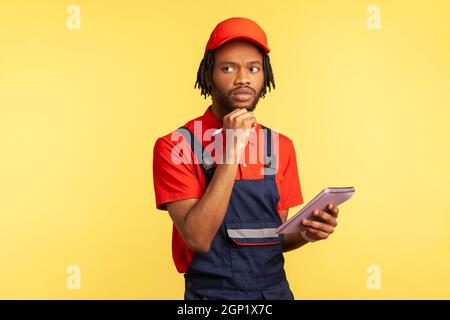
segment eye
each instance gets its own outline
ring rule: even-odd
[[[255,73],[259,71],[261,69],[257,67],[252,67],[248,69],[251,71],[249,72]]]
[[[223,71],[227,73],[229,73],[233,71],[234,69],[233,67],[229,66],[222,68]]]

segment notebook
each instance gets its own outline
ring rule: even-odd
[[[318,194],[297,213],[276,229],[275,233],[280,234],[300,232],[306,230],[304,226],[301,222],[303,219],[320,220],[320,218],[314,216],[313,212],[317,209],[328,212],[327,206],[331,203],[337,206],[350,199],[353,195],[355,191],[354,187],[330,187],[323,190]]]

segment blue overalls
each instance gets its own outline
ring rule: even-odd
[[[279,196],[275,180],[276,159],[272,154],[273,144],[271,130],[263,127],[265,137],[264,146],[264,178],[255,180],[235,180],[229,204],[223,221],[212,243],[210,250],[205,253],[197,253],[193,258],[185,275],[185,300],[208,299],[241,299],[261,300],[286,299],[290,300],[294,298],[287,281],[284,269],[283,244],[283,236],[274,233],[275,229],[282,224],[277,208]],[[207,154],[202,145],[187,128],[182,127],[177,130],[190,142],[195,155],[201,164],[207,185],[214,174],[214,161],[211,155]]]

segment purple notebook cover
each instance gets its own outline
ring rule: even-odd
[[[341,204],[351,198],[355,191],[354,187],[331,187],[323,190],[317,195],[309,202],[297,213],[289,219],[276,230],[276,233],[279,234],[292,233],[304,231],[305,229],[301,222],[303,219],[320,220],[313,215],[314,210],[318,209],[323,211],[327,211],[327,207],[329,203],[331,203],[337,206]]]

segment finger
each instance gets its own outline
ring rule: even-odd
[[[331,202],[328,206],[328,210],[330,210],[330,212],[336,219],[337,217],[339,212],[339,208],[333,204]]]
[[[247,134],[248,133],[252,133],[254,131],[254,127],[253,126],[256,120],[253,118],[249,118],[245,120],[245,127],[249,129],[246,129]]]
[[[235,119],[240,115],[247,113],[247,111],[243,109],[239,109],[234,111],[229,115],[229,118],[228,116],[229,121],[234,121],[234,119]]]
[[[314,214],[314,216],[319,218],[327,223],[327,224],[333,226],[331,227],[335,227],[337,226],[337,222],[336,218],[332,215],[326,212],[319,210],[315,210],[313,214]]]
[[[245,119],[250,117],[254,117],[253,113],[251,112],[243,112],[245,113],[241,113],[237,115],[235,115],[237,116],[233,118],[236,120],[240,120]]]
[[[243,111],[247,111],[245,109],[241,108],[237,108],[232,111],[227,114],[230,115]]]
[[[250,130],[256,123],[256,118],[254,117],[252,113],[247,113],[240,115],[234,119],[234,121],[239,122],[244,122],[247,128],[248,126]]]
[[[231,120],[240,115],[241,114],[249,112],[245,109],[236,109],[234,110],[225,116],[224,118],[227,118]]]
[[[304,218],[302,222],[304,226],[316,229],[320,231],[326,232],[326,233],[330,234],[334,232],[334,227],[332,226],[321,222],[309,220]]]
[[[306,228],[307,232],[307,236],[308,234],[312,235],[310,237],[316,240],[320,240],[327,239],[329,236],[329,234],[325,232],[312,228]]]

